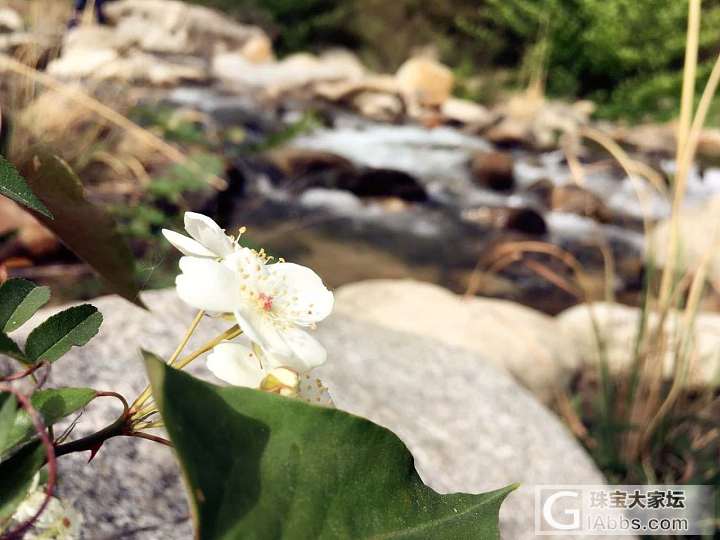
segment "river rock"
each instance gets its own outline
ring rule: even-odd
[[[227,85],[242,89],[258,89],[276,97],[288,92],[329,81],[359,80],[364,77],[365,69],[356,57],[350,53],[334,51],[318,56],[307,53],[299,53],[291,55],[278,62],[271,62],[256,64],[247,59],[242,53],[230,52],[216,55],[213,59],[212,68],[214,76]]]
[[[563,185],[553,187],[550,197],[549,205],[551,209],[557,212],[573,213],[582,216],[591,218],[601,223],[608,223],[612,221],[613,216],[612,212],[599,196],[580,186],[574,185]]]
[[[680,213],[678,220],[678,232],[680,240],[678,247],[679,272],[683,269],[696,270],[702,264],[706,257],[710,256],[708,274],[711,282],[716,283],[720,280],[720,217],[720,197],[714,197],[701,206],[684,208]],[[652,249],[652,255],[656,264],[661,267],[665,266],[670,255],[671,219],[664,219],[656,224],[652,229],[647,247]]]
[[[265,34],[258,27],[240,24],[218,11],[176,0],[121,0],[108,3],[106,9],[107,18],[116,26],[115,33],[146,52],[182,55],[206,55],[225,50],[239,50],[252,39]]]
[[[510,191],[515,185],[515,180],[513,170],[513,159],[511,155],[507,153],[496,151],[481,151],[473,154],[470,161],[470,167],[474,180],[479,186],[497,191]]]
[[[628,373],[632,366],[634,349],[641,312],[639,308],[619,304],[595,303],[590,305],[583,304],[570,308],[557,316],[558,323],[570,340],[571,346],[579,361],[589,366],[596,366],[599,361],[596,333],[593,324],[593,316],[605,344],[609,367],[613,373]],[[720,349],[720,315],[715,313],[700,313],[696,319],[693,332],[693,358],[686,383],[691,386],[716,384],[720,375],[720,359],[717,354]],[[682,313],[672,311],[666,320],[664,330],[666,341],[663,365],[665,376],[669,378],[673,371],[676,344],[675,335],[683,328]],[[652,312],[648,315],[649,331],[653,332],[659,321],[657,314]]]
[[[441,114],[446,121],[457,123],[467,126],[474,130],[481,130],[489,126],[495,120],[495,115],[485,107],[473,101],[450,97],[441,104]]]
[[[533,485],[557,483],[559,478],[567,484],[602,484],[604,480],[585,452],[558,420],[517,383],[487,360],[490,350],[480,353],[454,347],[433,338],[376,325],[338,313],[322,324],[316,336],[328,348],[330,360],[318,373],[326,382],[339,408],[367,417],[395,431],[409,445],[422,478],[435,490],[479,492],[521,481],[522,487],[508,498],[501,510],[502,537],[522,540],[534,538]],[[185,499],[177,465],[170,449],[143,440],[110,439],[89,465],[85,455],[76,454],[60,458],[61,496],[84,514],[86,539],[117,537],[136,532],[144,538],[185,539],[192,536]],[[162,355],[170,355],[193,317],[193,310],[185,307],[170,290],[146,293],[143,298],[152,311],[147,313],[113,296],[92,301],[106,317],[99,335],[84,348],[74,349],[50,375],[51,384],[80,385],[121,392],[131,398],[144,388],[146,379],[137,348],[146,347]],[[119,411],[115,399],[97,399],[79,419],[78,436],[113,421]],[[223,327],[215,319],[202,324],[191,345],[197,346]],[[49,309],[33,318],[28,329],[57,309]],[[201,376],[211,378],[201,362],[192,369]],[[515,333],[509,333],[507,345],[520,341]]]
[[[453,346],[475,351],[496,366],[509,372],[544,400],[549,399],[555,389],[560,388],[568,381],[576,367],[576,360],[562,331],[553,318],[521,305],[505,300],[458,296],[443,288],[432,284],[409,280],[370,280],[340,287],[336,292],[336,313],[373,323],[393,330],[407,332],[440,340]]]
[[[418,57],[409,59],[401,65],[396,74],[397,83],[401,91],[406,97],[406,101],[421,107],[439,107],[450,97],[454,83],[454,77],[452,71],[446,66],[432,59]]]

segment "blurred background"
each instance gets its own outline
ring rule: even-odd
[[[690,36],[697,44],[697,61],[690,72],[685,64],[689,2],[672,0],[447,0],[433,2],[362,0],[142,0],[88,1],[83,10],[63,0],[0,0],[0,62],[1,152],[27,174],[32,174],[32,150],[40,146],[61,157],[78,175],[90,200],[110,211],[137,258],[137,278],[146,289],[172,286],[178,256],[159,234],[162,228],[182,230],[182,214],[189,209],[210,215],[230,232],[248,226],[242,242],[314,268],[332,288],[373,278],[420,280],[473,299],[495,298],[523,307],[571,338],[560,345],[552,326],[536,328],[535,340],[568,360],[559,378],[546,371],[547,386],[536,390],[566,422],[610,479],[631,483],[661,480],[717,484],[719,450],[717,384],[720,325],[717,314],[720,271],[715,239],[720,198],[720,108],[710,99],[701,99],[720,50],[720,1],[703,2],[700,29]],[[0,272],[53,285],[57,301],[92,298],[107,292],[91,271],[34,218],[6,199],[0,199]],[[683,153],[689,122],[679,122],[683,81],[694,81],[685,94],[690,105],[703,110],[694,152]],[[681,252],[669,248],[674,230],[681,242],[682,263],[672,261],[668,281],[659,283],[660,272]],[[538,350],[517,352],[520,373]],[[500,323],[478,316],[467,323],[491,328]],[[700,366],[700,376],[686,376],[687,357]],[[536,323],[503,318],[504,330]],[[582,310],[594,302],[602,302],[592,322]],[[397,288],[396,301],[425,293]],[[627,433],[637,425],[653,427],[642,436]],[[550,381],[564,381],[558,393]],[[470,325],[462,340],[472,342]],[[616,340],[609,331],[625,329]],[[646,375],[648,365],[662,366]]]

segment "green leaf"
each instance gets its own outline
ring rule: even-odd
[[[45,449],[41,443],[37,442],[25,447],[8,459],[0,463],[0,531],[2,531],[4,523],[9,520],[19,505],[27,495],[36,472],[40,470],[45,462],[46,454]]]
[[[0,286],[0,330],[8,333],[14,331],[27,321],[38,309],[47,303],[50,298],[50,287],[41,287],[25,279],[15,278],[7,281]]]
[[[14,425],[17,412],[17,401],[13,394],[9,392],[2,392],[0,395],[0,448],[4,447],[9,439],[12,427]]]
[[[67,416],[77,412],[86,406],[98,394],[95,390],[88,388],[59,388],[36,391],[31,398],[31,403],[41,416],[46,427],[50,426]],[[11,430],[4,442],[0,439],[0,457],[17,446],[33,438],[36,432],[29,414],[22,408],[17,413]]]
[[[144,353],[154,396],[181,463],[189,491],[199,538],[206,540],[246,538],[302,539],[307,538],[394,538],[419,539],[498,538],[498,513],[501,503],[514,486],[483,494],[457,494],[441,495],[424,485],[414,468],[413,457],[404,445],[392,432],[369,421],[338,410],[310,405],[301,401],[246,388],[214,386],[168,366],[152,354]]]
[[[24,355],[16,343],[8,336],[4,333],[0,331],[0,355],[8,356],[17,360],[21,362],[25,362],[27,361]]]
[[[90,203],[86,198],[83,186],[78,178],[66,163],[58,157],[37,153],[34,158],[32,170],[26,173],[27,182],[40,199],[50,208],[54,215],[54,220],[41,218],[42,222],[60,238],[67,247],[94,269],[107,284],[112,291],[141,307],[145,307],[139,297],[139,288],[135,280],[134,257],[126,242],[117,230],[115,222],[109,214],[102,209]]]
[[[26,182],[12,164],[0,155],[0,194],[4,195],[17,202],[39,213],[49,219],[53,220],[53,215],[38,197],[35,195]]]
[[[83,304],[63,311],[54,315],[42,323],[31,332],[26,342],[25,353],[28,362],[32,363],[43,361],[53,362],[68,352],[72,346],[83,346],[96,335],[103,320],[102,314],[93,305]]]

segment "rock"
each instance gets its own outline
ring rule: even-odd
[[[427,337],[385,328],[337,314],[320,326],[317,336],[330,352],[330,360],[319,372],[330,388],[338,407],[367,417],[395,431],[409,445],[423,479],[436,490],[479,492],[518,482],[523,486],[509,497],[500,512],[503,537],[521,540],[533,538],[533,485],[563,483],[572,484],[601,484],[605,481],[580,446],[554,416],[508,376],[491,365],[483,354],[452,347]],[[110,439],[89,465],[85,454],[60,457],[61,496],[75,505],[85,516],[85,538],[117,537],[142,529],[142,538],[184,539],[192,536],[183,489],[171,449],[144,440]],[[142,390],[147,382],[137,349],[144,346],[163,356],[171,354],[195,313],[177,300],[173,291],[157,291],[143,295],[152,312],[143,311],[116,297],[105,297],[92,301],[106,317],[99,336],[82,349],[74,349],[51,374],[51,384],[79,385],[118,391],[131,398]],[[117,401],[109,398],[94,401],[78,423],[78,435],[110,423],[119,413]],[[190,344],[194,348],[224,327],[215,320],[206,321]],[[28,324],[28,329],[55,310],[44,310]],[[200,361],[192,370],[204,377],[211,378]],[[509,343],[519,343],[514,333],[507,338]],[[552,333],[536,343],[540,347]],[[420,312],[429,311],[425,303]]]
[[[599,360],[596,337],[591,315],[595,317],[601,335],[604,340],[610,369],[615,373],[628,373],[632,366],[634,350],[641,309],[618,304],[595,303],[590,306],[584,304],[578,305],[563,312],[557,316],[558,323],[571,341],[571,347],[579,361],[589,366],[595,366]],[[715,313],[701,313],[697,315],[693,336],[693,352],[696,356],[689,370],[687,382],[688,386],[703,386],[717,383],[717,378],[720,373],[720,359],[717,354],[720,349],[720,315]],[[665,322],[666,350],[663,364],[665,377],[670,377],[673,370],[676,342],[674,337],[679,330],[683,328],[682,313],[672,311]],[[649,329],[655,328],[659,320],[657,313],[651,312],[648,317]]]
[[[0,7],[0,33],[11,33],[22,32],[24,25],[22,18],[18,12],[8,7]]]
[[[368,91],[364,91],[355,95],[351,100],[351,106],[362,115],[368,118],[381,122],[394,122],[400,119],[405,109],[403,101],[399,96],[395,94]]]
[[[711,282],[717,283],[720,278],[720,252],[718,248],[720,244],[720,197],[715,197],[698,207],[688,207],[680,212],[678,223],[678,232],[680,240],[678,253],[680,264],[676,270],[690,269],[694,271],[701,265],[706,256],[710,256],[708,272],[708,277]],[[652,249],[652,256],[656,265],[663,267],[667,264],[671,237],[671,219],[664,219],[656,224],[651,230],[647,247]]]
[[[264,34],[258,34],[249,38],[247,42],[240,48],[240,53],[248,60],[255,63],[262,63],[274,61],[274,57],[272,43],[269,37]]]
[[[450,97],[454,83],[454,77],[452,72],[448,67],[433,60],[425,58],[411,58],[401,65],[396,74],[397,84],[409,103],[415,104],[421,107],[439,107]]]
[[[51,62],[48,66],[47,70],[49,74],[57,78],[69,80],[89,78],[93,76],[99,69],[108,66],[118,59],[118,55],[115,50],[102,48],[97,50],[81,49],[76,49]]]
[[[266,154],[268,158],[284,175],[280,182],[295,191],[311,188],[323,188],[348,191],[360,197],[396,197],[413,202],[423,202],[429,199],[423,186],[412,176],[402,171],[388,169],[365,167],[357,167],[348,160],[333,153],[290,147],[285,147]]]
[[[498,191],[507,191],[513,189],[515,185],[515,180],[513,170],[513,159],[510,154],[496,151],[491,151],[487,152],[481,151],[473,154],[470,161],[470,167],[475,183],[482,187]]]
[[[546,235],[548,231],[548,227],[546,222],[542,215],[537,211],[531,208],[510,208],[506,213],[504,218],[503,227],[508,230],[515,231],[534,236],[541,236]]]
[[[478,353],[453,347],[424,335],[403,332],[351,318],[344,313],[335,315],[318,329],[317,336],[326,347],[332,360],[317,371],[328,386],[338,407],[366,417],[393,430],[408,445],[423,480],[439,492],[479,492],[520,481],[521,487],[506,500],[500,511],[502,537],[517,540],[534,539],[534,485],[539,484],[556,484],[560,478],[566,484],[604,483],[604,479],[585,452],[563,425],[525,390],[486,360],[491,353]],[[434,310],[435,306],[417,303],[414,311],[405,313],[413,317]]]
[[[505,118],[496,125],[492,126],[482,134],[488,141],[499,146],[510,147],[526,145],[530,144],[531,131],[527,123],[509,118]]]
[[[601,223],[611,223],[613,216],[612,212],[599,196],[582,187],[574,185],[554,186],[551,193],[550,200],[550,206],[552,210],[559,212],[571,213],[591,218]]]
[[[537,180],[525,188],[523,192],[533,197],[546,208],[550,208],[552,203],[552,196],[555,189],[555,184],[550,180],[546,178],[542,178]]]
[[[424,202],[428,201],[428,195],[424,187],[413,177],[406,172],[390,169],[369,168],[362,171],[346,189],[361,197],[393,197],[412,202]]]
[[[344,174],[352,174],[355,170],[354,164],[345,158],[333,153],[292,147],[283,147],[269,152],[265,155],[271,163],[280,169],[285,176],[295,179],[312,175],[340,171]]]
[[[262,90],[273,96],[278,96],[287,92],[327,81],[360,80],[364,75],[365,71],[361,63],[351,53],[331,52],[318,57],[307,53],[299,53],[291,55],[279,62],[258,64],[251,62],[240,53],[227,53],[215,55],[212,64],[213,74],[224,83],[244,89],[253,88]]]
[[[553,318],[531,309],[509,301],[484,298],[458,296],[443,288],[432,284],[409,280],[369,280],[340,287],[336,292],[335,313],[372,323],[392,330],[406,332],[439,340],[452,346],[474,351],[496,366],[509,372],[544,400],[549,400],[554,390],[564,385],[573,374],[576,360],[562,331]]]
[[[441,104],[441,114],[446,121],[458,123],[469,127],[478,130],[484,129],[494,122],[495,115],[489,111],[486,107],[472,101],[450,97]]]
[[[106,80],[116,80],[138,84],[149,84],[157,86],[172,86],[182,83],[201,83],[209,78],[204,66],[197,64],[185,64],[177,62],[171,62],[163,60],[154,55],[136,51],[126,57],[117,59],[98,68],[90,74],[93,79]]]
[[[239,50],[253,38],[265,35],[258,27],[240,24],[218,11],[203,7],[175,0],[122,0],[108,3],[106,13],[111,22],[116,25],[115,33],[124,39],[135,44],[142,51],[155,53],[189,55],[209,55],[226,50]]]

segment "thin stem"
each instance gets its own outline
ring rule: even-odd
[[[146,433],[135,432],[131,435],[134,437],[140,438],[148,440],[172,447],[172,443],[168,440],[161,437]]]
[[[105,441],[113,437],[127,435],[131,435],[128,425],[128,416],[124,414],[111,424],[97,432],[73,441],[59,445],[55,447],[55,453],[57,457],[76,452],[91,451],[93,456]]]
[[[196,350],[172,366],[178,369],[182,369],[194,360],[203,354],[211,350],[217,345],[223,341],[235,338],[242,333],[238,325],[234,326],[212,339]],[[135,417],[138,412],[151,396],[151,389],[148,385],[140,396],[136,399],[131,408]]]
[[[203,317],[205,313],[205,310],[200,310],[192,322],[185,335],[183,339],[173,354],[168,361],[168,364],[172,365],[177,359],[183,351],[190,339],[192,335],[197,328]]]
[[[10,382],[16,380],[18,380],[31,375],[42,366],[48,366],[47,362],[43,362],[37,363],[24,370],[16,372],[6,376],[0,378],[0,382]],[[37,383],[36,379],[33,381]]]

